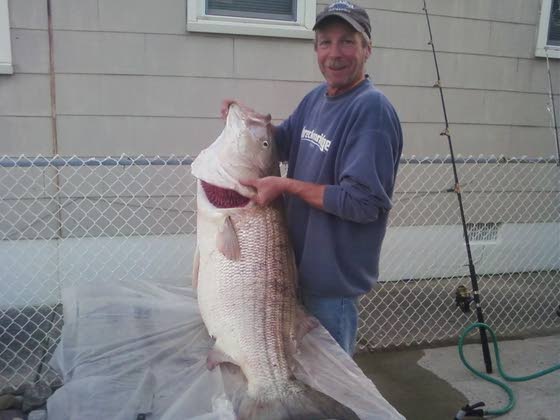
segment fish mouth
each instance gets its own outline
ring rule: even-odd
[[[223,188],[206,182],[201,180],[201,184],[207,199],[215,208],[226,208],[245,207],[250,201],[250,199],[240,194],[235,190]]]

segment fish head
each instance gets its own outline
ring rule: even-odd
[[[272,136],[271,115],[261,115],[234,102],[230,105],[225,126],[219,137],[208,147],[201,152],[193,162],[191,168],[192,174],[201,181],[203,186],[212,187],[215,192],[217,188],[236,192],[246,198],[250,198],[255,194],[253,189],[243,185],[240,181],[264,177],[271,175],[279,175],[279,164],[276,147]]]
[[[233,174],[239,179],[258,178],[274,174],[278,168],[278,161],[276,148],[272,136],[271,115],[263,115],[234,103],[230,105],[224,132],[229,134],[224,136],[226,140],[220,151],[222,162],[227,162]]]

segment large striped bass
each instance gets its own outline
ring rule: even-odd
[[[281,203],[263,207],[257,206],[250,201],[253,191],[241,184],[240,180],[279,174],[279,164],[271,134],[270,116],[263,116],[234,103],[230,106],[225,127],[220,136],[196,158],[192,165],[192,174],[198,179],[197,200],[197,249],[193,272],[193,285],[197,290],[198,302],[202,317],[210,335],[215,339],[215,344],[208,357],[209,369],[223,362],[234,363],[240,367],[247,380],[247,394],[237,403],[236,412],[239,419],[359,419],[353,411],[329,397],[296,380],[292,372],[292,359],[298,340],[309,328],[309,323],[296,298],[297,280],[294,257],[290,244]]]

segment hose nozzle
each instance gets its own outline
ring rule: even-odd
[[[474,417],[484,417],[484,410],[479,408],[485,406],[485,402],[478,402],[478,403],[471,405],[468,404],[461,408],[453,420],[462,420],[465,416]]]

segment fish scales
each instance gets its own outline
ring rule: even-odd
[[[271,207],[242,210],[231,215],[238,237],[241,254],[240,260],[232,261],[216,250],[209,250],[208,261],[201,261],[200,277],[214,279],[215,284],[203,282],[199,285],[198,296],[204,321],[211,335],[218,338],[218,346],[227,350],[230,355],[237,353],[242,361],[242,366],[249,383],[249,393],[253,395],[263,392],[273,394],[273,390],[290,379],[291,375],[287,357],[294,335],[295,324],[296,287],[287,232],[281,228],[284,224],[283,216],[278,208]],[[199,220],[200,230],[205,231],[204,222]]]

